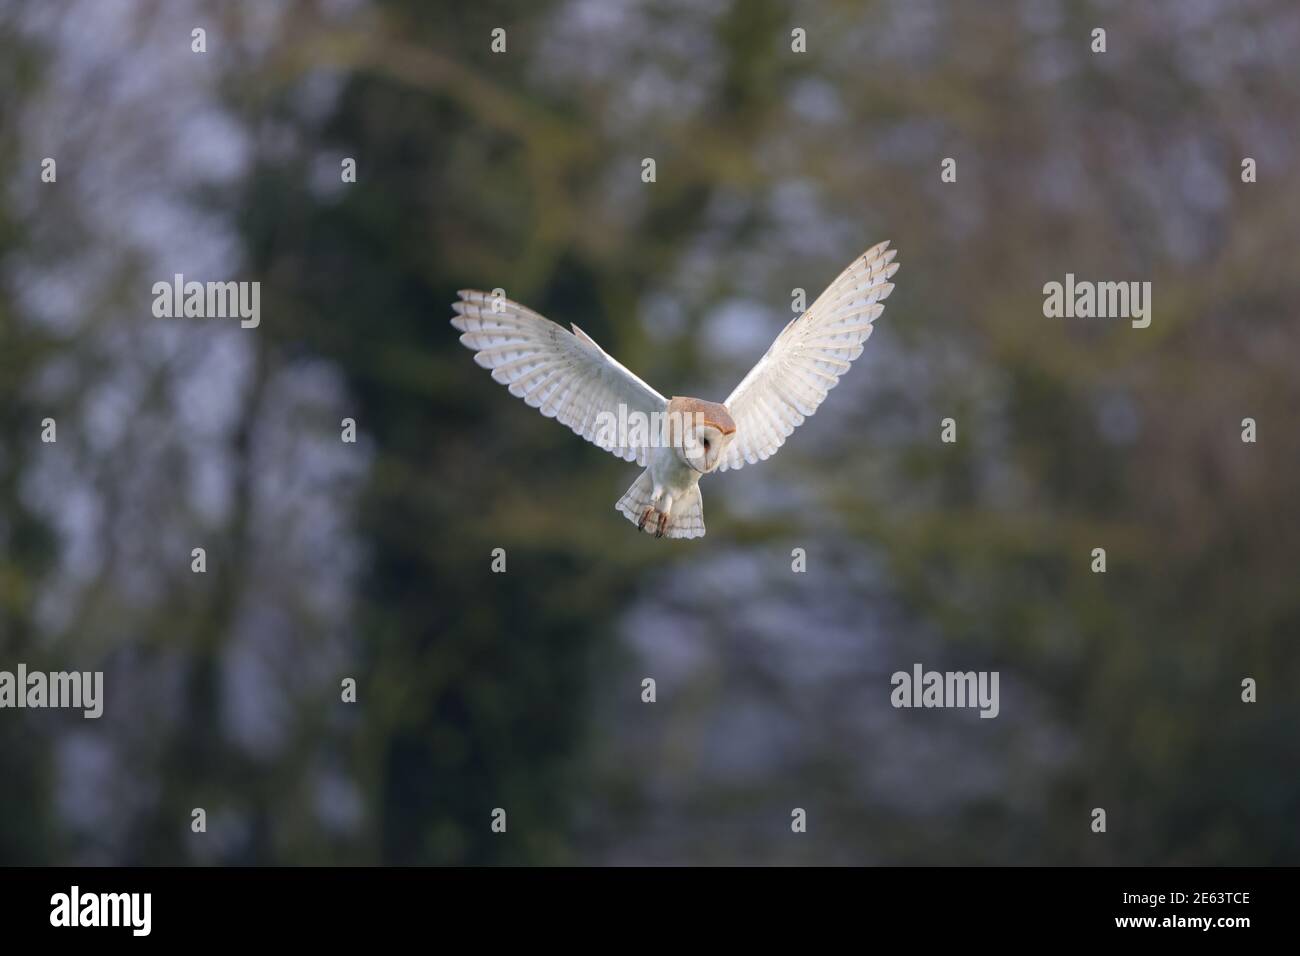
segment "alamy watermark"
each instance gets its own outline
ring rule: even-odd
[[[891,677],[891,705],[896,708],[980,708],[980,718],[996,718],[1000,712],[998,671],[984,671],[952,672],[924,671],[921,663],[915,663],[911,672],[897,671]]]
[[[679,447],[691,458],[704,456],[705,450],[698,436],[707,424],[707,417],[702,412],[655,412],[647,413],[628,408],[625,403],[619,403],[617,412],[601,411],[596,416],[595,440],[602,447],[632,448]]]
[[[16,672],[0,671],[0,708],[67,708],[82,709],[84,718],[97,720],[103,713],[103,672],[56,672],[28,671],[26,664],[19,663]]]
[[[152,309],[153,315],[159,318],[187,317],[208,318],[239,318],[242,328],[257,328],[260,323],[260,282],[237,281],[213,282],[185,281],[183,274],[175,274],[172,282],[161,281],[153,283],[152,290],[154,297]]]
[[[1073,273],[1066,273],[1065,283],[1050,281],[1043,286],[1043,315],[1049,318],[1129,318],[1133,328],[1146,328],[1151,324],[1152,282],[1110,282],[1076,281]]]
[[[129,927],[135,937],[150,936],[152,894],[148,892],[116,893],[81,892],[79,885],[73,885],[68,893],[57,893],[51,896],[50,925],[54,927]]]

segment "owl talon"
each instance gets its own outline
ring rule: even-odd
[[[656,538],[662,538],[665,533],[669,517],[670,516],[666,513],[661,512],[658,519],[656,532],[655,533]]]
[[[638,522],[638,529],[643,531],[648,520],[654,509],[652,508],[646,508],[639,521]]]

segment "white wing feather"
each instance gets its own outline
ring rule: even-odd
[[[719,470],[737,469],[772,456],[797,426],[814,413],[842,375],[862,352],[875,320],[883,311],[883,301],[895,287],[888,281],[899,266],[891,263],[897,250],[885,251],[890,243],[882,241],[850,264],[805,313],[790,322],[725,403],[736,424],[736,435],[725,451]]]
[[[458,313],[450,323],[461,332],[460,341],[475,352],[475,362],[491,371],[492,377],[545,416],[556,418],[583,438],[625,460],[647,465],[646,448],[624,444],[616,429],[601,428],[600,413],[607,412],[618,418],[620,403],[631,413],[663,413],[668,400],[606,353],[575,325],[572,332],[513,301],[477,291],[462,290],[452,308]]]

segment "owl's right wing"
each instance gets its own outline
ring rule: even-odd
[[[451,324],[462,333],[459,341],[475,352],[475,363],[490,370],[493,378],[547,417],[554,417],[585,439],[627,461],[648,464],[645,444],[628,444],[629,437],[650,432],[644,425],[640,429],[610,428],[611,421],[630,421],[627,415],[636,412],[652,423],[667,409],[667,399],[601,349],[597,343],[574,325],[572,332],[511,300],[472,290],[460,290]],[[620,418],[620,405],[627,413]]]

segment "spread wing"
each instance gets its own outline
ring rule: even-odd
[[[888,281],[899,266],[891,263],[897,250],[886,251],[889,243],[884,241],[868,250],[847,267],[804,314],[791,321],[757,364],[724,402],[736,424],[736,435],[724,453],[719,470],[737,469],[772,456],[797,426],[814,413],[842,375],[862,352],[875,320],[883,311],[883,301],[895,287]]]
[[[628,435],[648,434],[649,429],[619,429],[610,425],[635,412],[647,416],[664,413],[668,400],[606,353],[575,325],[571,332],[515,302],[478,291],[462,290],[453,308],[457,314],[450,323],[461,332],[460,341],[475,352],[475,363],[490,370],[492,377],[545,416],[556,418],[583,438],[625,460],[647,465],[645,445],[627,445]],[[620,419],[620,405],[625,408],[624,417]]]

